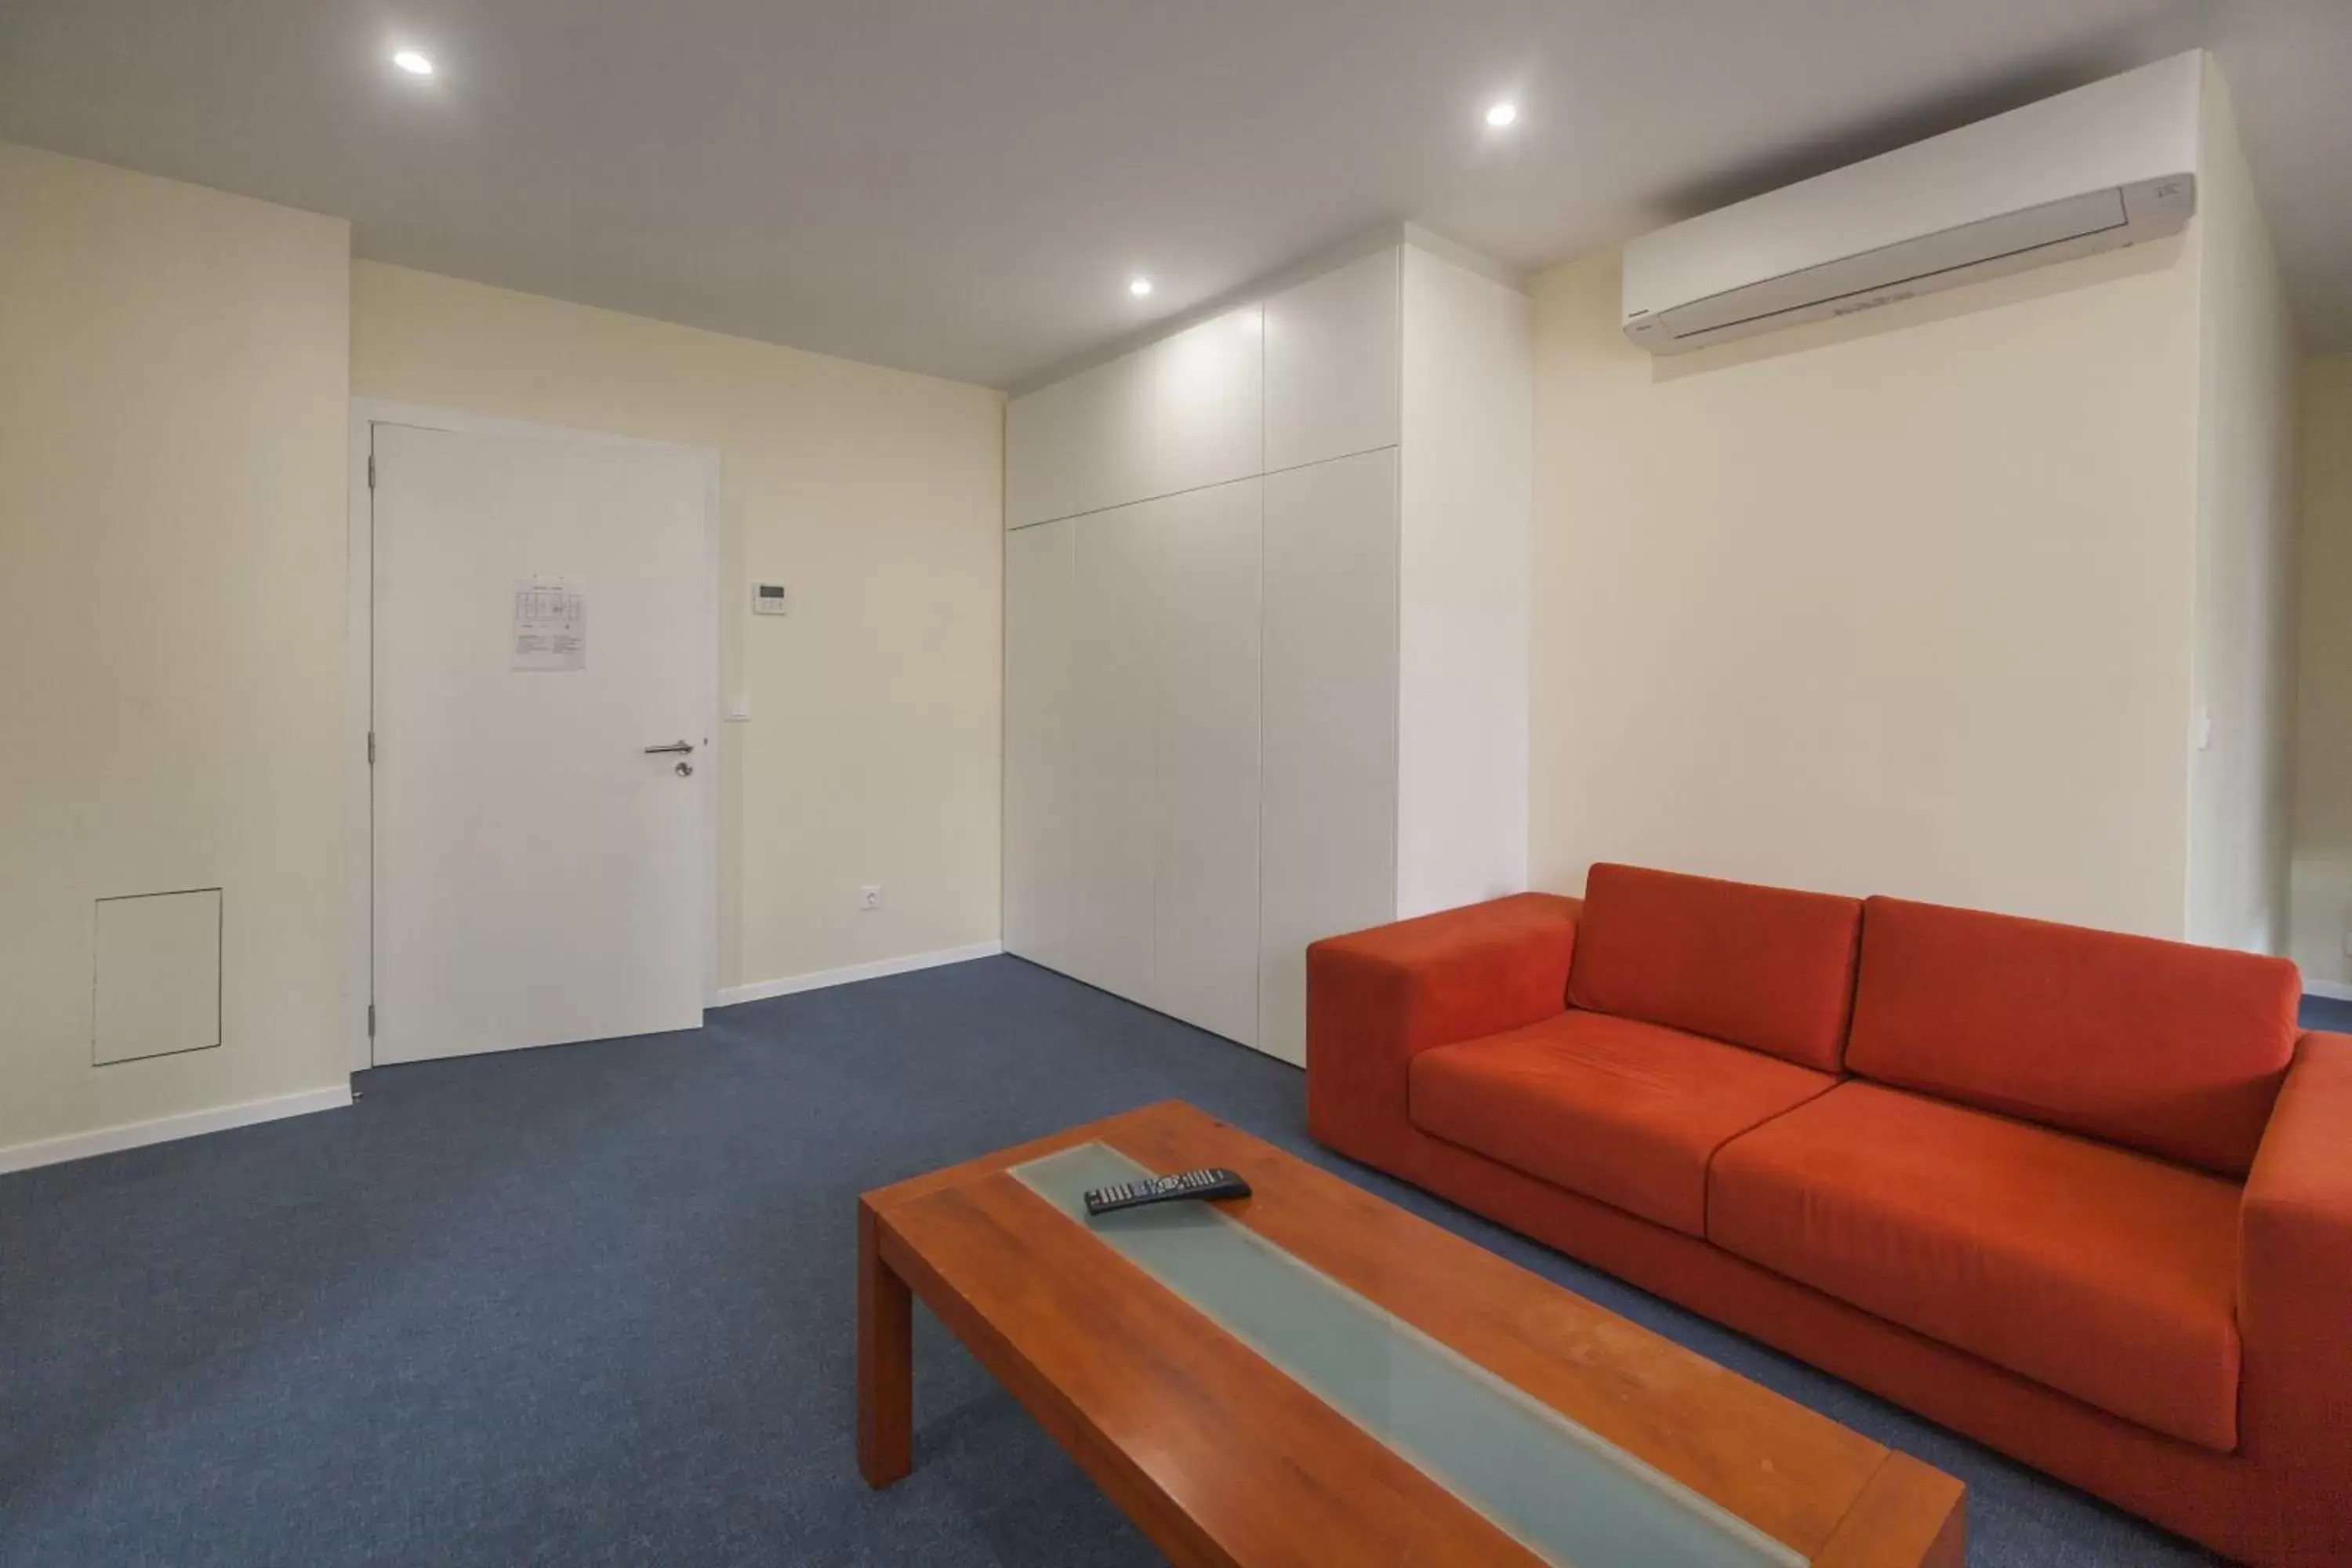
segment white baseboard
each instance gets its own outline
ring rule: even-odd
[[[2303,981],[2303,990],[2306,994],[2339,1001],[2352,1001],[2352,984],[2307,978]]]
[[[99,1129],[91,1131],[0,1147],[0,1174],[236,1128],[292,1116],[347,1107],[353,1101],[349,1082],[337,1087],[300,1092]]]
[[[1000,940],[908,955],[783,978],[719,988],[712,1005],[716,1008],[999,955],[1003,950]]]

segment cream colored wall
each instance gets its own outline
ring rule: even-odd
[[[342,947],[341,773],[349,254],[346,223],[47,153],[0,144],[0,730],[10,756],[0,792],[0,1167],[47,1156],[26,1144],[346,1087],[339,1016]],[[211,885],[223,889],[223,1043],[215,1049],[92,1068],[93,900]]]
[[[2301,379],[2300,517],[2296,578],[2300,602],[2298,681],[2289,952],[2305,973],[2307,988],[2352,997],[2352,963],[2344,951],[2352,929],[2352,615],[2346,612],[2352,604],[2352,353],[2309,360]]]
[[[751,697],[753,719],[721,731],[720,984],[752,984],[997,940],[999,925],[1003,397],[996,392],[362,261],[352,268],[352,395],[716,447],[723,472],[722,686]],[[744,605],[753,581],[785,582],[792,608],[784,618],[750,617]],[[860,913],[856,892],[866,883],[885,888],[884,909]]]
[[[2191,728],[2187,934],[2197,942],[2270,952],[2283,951],[2287,940],[2296,612],[2294,601],[2295,390],[2298,364],[2294,321],[2238,135],[2226,82],[2210,61],[2205,72],[2198,228],[2200,331],[2199,479]]]
[[[1538,279],[1531,868],[1536,886],[1573,890],[1601,858],[1841,891],[1906,895],[2179,937],[2186,899],[2187,737],[2197,483],[2198,275],[2193,243],[2177,237],[1675,359],[1654,358],[1626,345],[1618,330],[1619,259],[1605,253]]]

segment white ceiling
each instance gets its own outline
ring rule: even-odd
[[[2197,43],[2218,48],[2310,341],[2352,342],[2352,0],[0,0],[0,136],[352,218],[359,255],[696,325],[987,384],[1010,384],[1379,224],[1410,218],[1530,271],[1654,226]],[[1525,106],[1512,132],[1489,134],[1480,110],[1502,95]],[[394,46],[425,49],[440,69],[421,80],[388,65]],[[1159,283],[1148,300],[1126,292],[1138,270]]]

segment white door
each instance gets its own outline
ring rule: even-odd
[[[709,979],[713,902],[709,806],[717,768],[709,742],[714,684],[709,454],[658,444],[457,432],[380,423],[373,426],[373,1060],[379,1064],[690,1027],[698,1025]]]
[[[1392,447],[1266,476],[1264,500],[1263,745],[1260,1049],[1302,1066],[1305,1060],[1306,947],[1314,940],[1394,920],[1397,853],[1398,455]]]
[[[1158,808],[1152,507],[1148,501],[1076,519],[1071,657],[1070,923],[1066,973],[1090,984],[1147,1005],[1158,1005],[1153,967],[1154,872]]]
[[[1157,837],[1153,887],[1153,1005],[1161,1011],[1244,1044],[1255,1044],[1259,1016],[1260,619],[1262,480],[1251,479],[1145,504],[1151,523],[1155,609]]]
[[[1005,542],[1003,863],[1002,922],[1006,951],[1059,972],[1071,964],[1072,649],[1076,520],[1065,519],[1010,531]]]

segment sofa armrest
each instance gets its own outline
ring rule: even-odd
[[[1369,1163],[1382,1163],[1384,1152],[1409,1129],[1406,1100],[1410,1060],[1422,1050],[1532,1024],[1562,1012],[1580,900],[1529,892],[1318,942],[1307,948],[1307,1061],[1309,1129],[1318,1141]]]
[[[2245,1364],[2243,1393],[2248,1454],[2273,1477],[2273,1508],[2300,1517],[2286,1526],[2301,1547],[2322,1540],[2336,1553],[2310,1560],[2352,1560],[2352,1036],[2315,1032],[2302,1036],[2245,1185],[2242,1217],[2240,1324]]]

